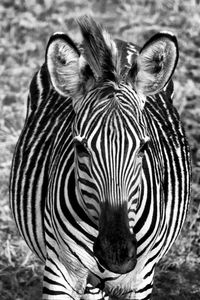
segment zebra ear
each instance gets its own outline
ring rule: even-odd
[[[134,77],[134,86],[136,91],[147,96],[152,95],[157,93],[164,88],[169,81],[174,71],[177,64],[179,54],[178,53],[178,45],[176,37],[172,34],[165,32],[160,32],[152,37],[143,47],[140,52],[137,58],[136,66],[134,65],[131,70],[132,76],[132,80]]]
[[[48,43],[46,53],[46,63],[52,84],[56,91],[63,96],[71,96],[77,93],[79,89],[81,82],[79,67],[80,54],[79,50],[75,44],[68,36],[63,33],[56,33],[52,35]]]

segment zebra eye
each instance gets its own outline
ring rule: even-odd
[[[148,139],[147,141],[143,140],[142,139],[140,146],[138,154],[139,156],[143,156],[145,152],[148,148]]]
[[[74,139],[74,142],[75,148],[79,157],[83,157],[91,155],[90,154],[90,153],[87,146],[87,141],[83,139],[84,140],[79,141],[81,140]]]

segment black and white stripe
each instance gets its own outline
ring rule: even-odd
[[[18,228],[28,245],[45,263],[43,299],[54,300],[88,298],[103,299],[107,296],[129,299],[146,300],[150,299],[155,265],[169,249],[180,232],[186,215],[190,191],[190,154],[183,127],[169,95],[171,86],[171,81],[161,92],[148,96],[140,95],[131,83],[129,77],[129,71],[139,55],[138,48],[119,40],[110,42],[106,33],[99,27],[94,32],[104,39],[104,43],[98,42],[95,51],[100,47],[110,47],[105,60],[111,64],[117,63],[116,71],[121,70],[119,78],[115,82],[116,74],[109,79],[109,73],[101,70],[101,60],[106,67],[102,51],[99,64],[95,68],[95,59],[90,61],[91,73],[95,73],[85,88],[80,85],[78,100],[74,101],[72,96],[65,97],[58,94],[52,86],[48,69],[45,63],[34,77],[30,86],[27,117],[14,154],[10,183],[10,198],[11,208]],[[137,263],[135,269],[125,274],[113,273],[101,266],[93,252],[93,245],[98,234],[101,211],[103,203],[108,203],[114,208],[127,205],[130,232],[135,234],[137,242]],[[87,25],[95,26],[93,22],[87,20],[81,25],[85,41],[82,46],[85,50],[85,55],[91,55],[90,45],[87,44]],[[105,81],[96,77],[107,76]],[[73,92],[77,86],[73,81]],[[80,90],[84,91],[80,101]],[[117,62],[117,54],[121,60]],[[92,28],[89,36],[93,35]],[[109,62],[109,55],[113,56]]]

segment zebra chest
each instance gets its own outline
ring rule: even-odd
[[[91,272],[89,274],[87,280],[87,284],[91,285],[92,289],[97,289],[97,288],[104,293],[105,293],[104,296],[108,296],[114,299],[135,299],[135,292],[141,281],[141,274],[142,274],[141,270],[137,267],[135,271],[124,275],[114,274],[110,272],[106,271],[102,272],[98,272],[98,275]]]

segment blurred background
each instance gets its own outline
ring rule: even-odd
[[[34,72],[40,67],[44,60],[45,48],[50,35],[57,31],[62,31],[68,34],[75,40],[79,41],[80,39],[76,18],[84,14],[91,14],[97,21],[102,23],[113,36],[135,43],[142,46],[147,39],[160,30],[167,30],[173,32],[178,37],[180,52],[180,58],[174,78],[175,86],[174,104],[177,108],[185,127],[187,136],[191,147],[193,169],[192,174],[192,198],[186,222],[181,235],[168,254],[159,264],[155,278],[155,284],[153,300],[185,300],[195,300],[200,299],[200,147],[200,1],[196,0],[137,0],[22,0],[0,0],[0,7],[0,300],[33,300],[40,299],[41,293],[42,265],[26,246],[24,241],[20,237],[10,214],[8,198],[9,178],[12,157],[16,142],[23,126],[26,109],[26,102],[29,84]]]

